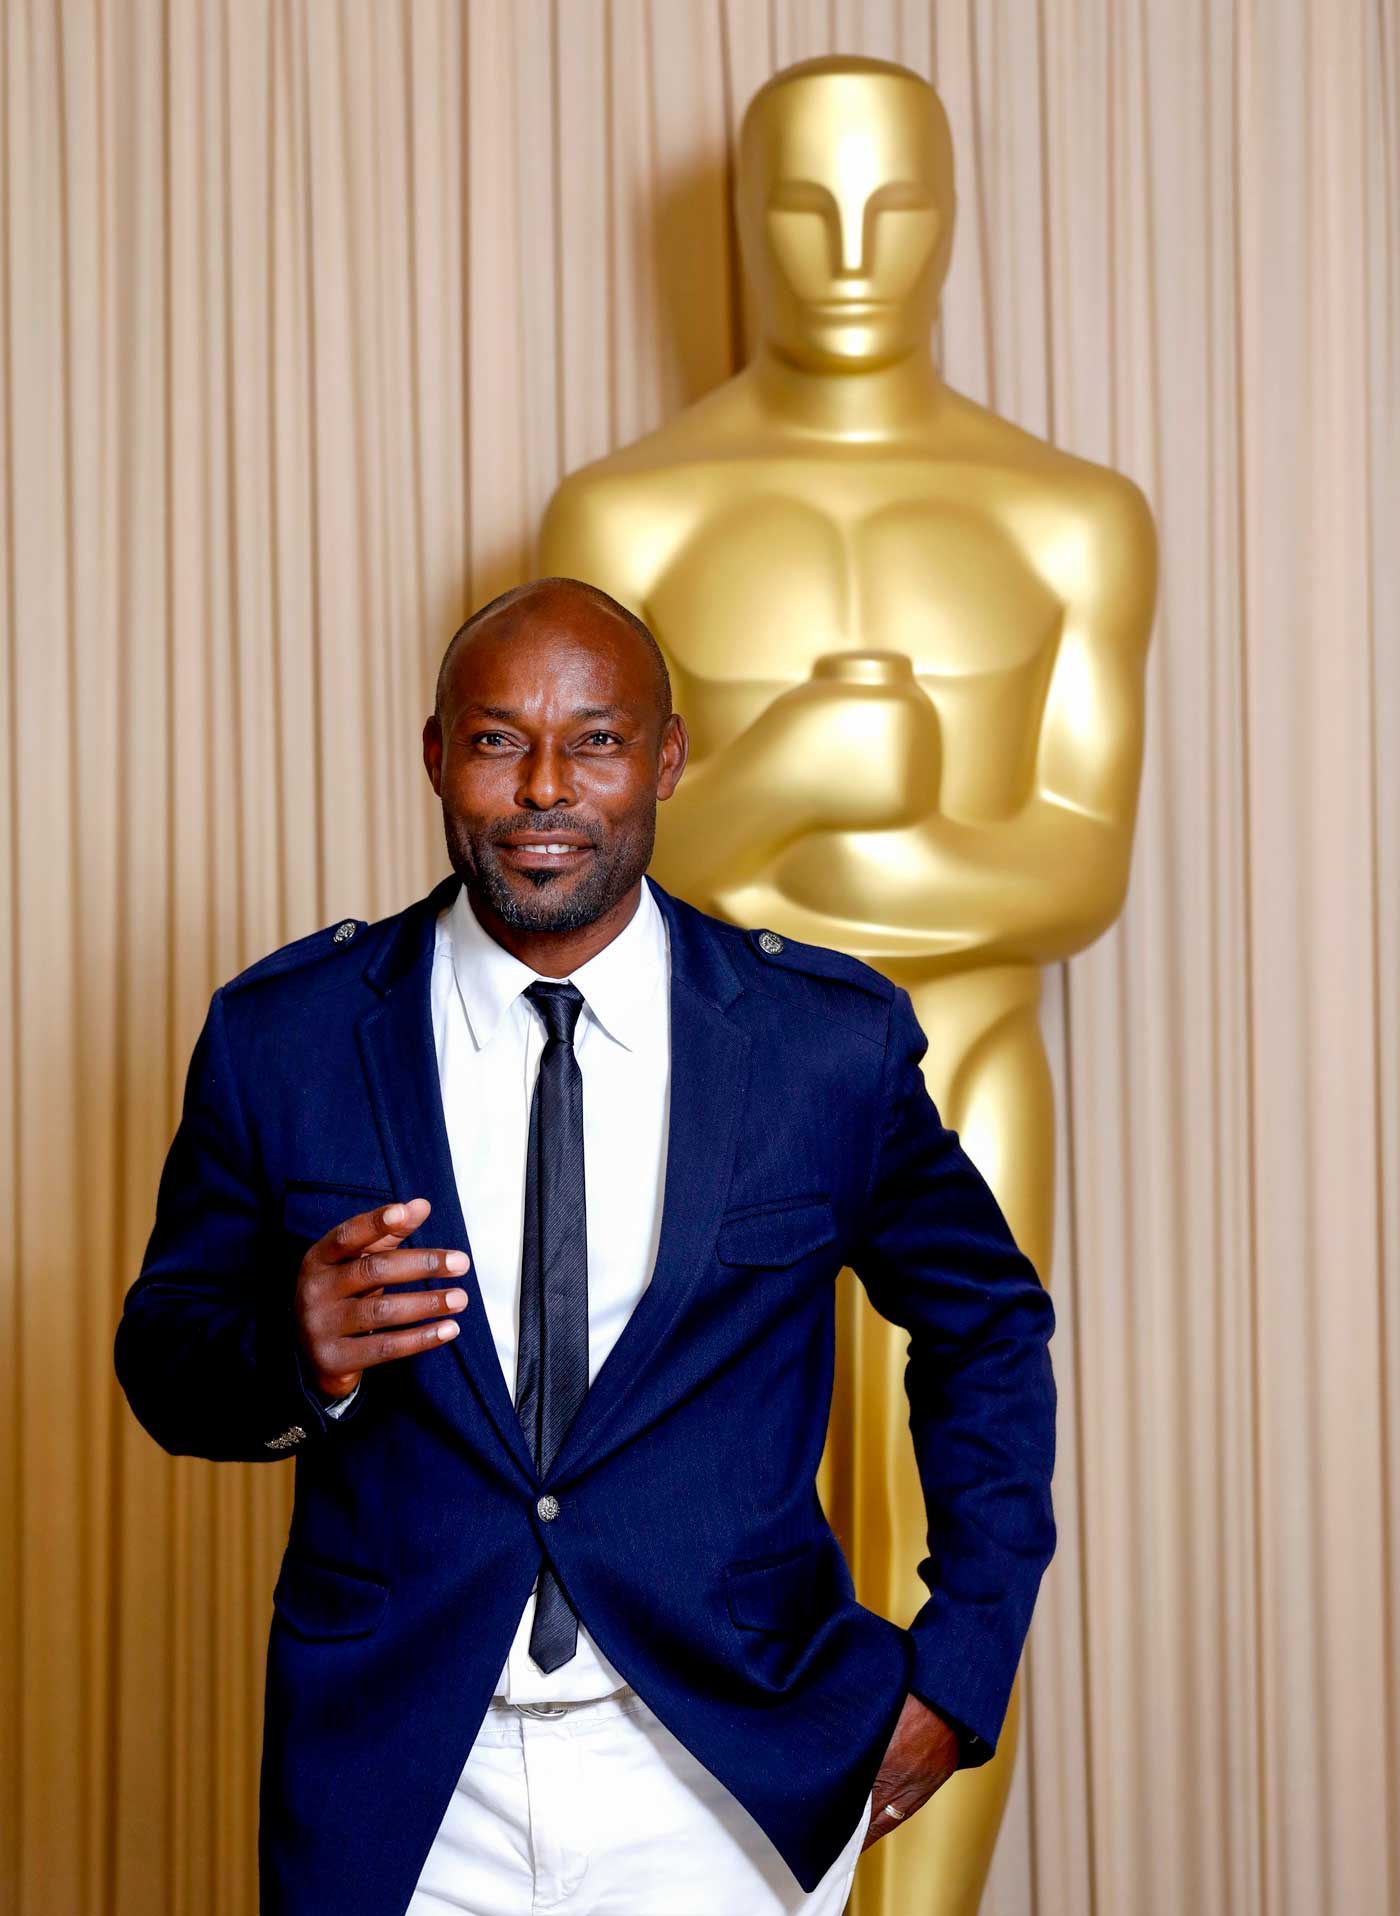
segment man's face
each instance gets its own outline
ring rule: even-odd
[[[571,932],[594,923],[639,882],[653,854],[656,800],[670,796],[684,763],[684,728],[676,718],[662,719],[650,654],[630,628],[585,600],[560,598],[510,610],[459,646],[439,723],[430,717],[424,731],[425,764],[442,804],[448,857],[473,897],[514,931]]]

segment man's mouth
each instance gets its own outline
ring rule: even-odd
[[[567,834],[556,837],[540,835],[517,835],[500,843],[498,848],[507,863],[522,871],[569,870],[581,865],[594,850],[590,841],[577,834]]]

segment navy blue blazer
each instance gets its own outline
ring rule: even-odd
[[[264,1910],[271,1916],[402,1916],[487,1706],[543,1556],[604,1653],[670,1729],[755,1817],[805,1890],[815,1886],[853,1830],[910,1689],[964,1727],[970,1764],[993,1754],[1041,1575],[1054,1550],[1052,1306],[992,1194],[929,1098],[918,1064],[927,1045],[906,991],[844,954],[724,924],[654,886],[671,937],[671,1123],[659,1250],[652,1279],[599,1372],[544,1483],[535,1470],[471,1270],[457,1340],[369,1372],[344,1418],[330,1419],[299,1361],[292,1314],[295,1274],[307,1246],[343,1216],[394,1197],[432,1200],[419,1241],[468,1249],[438,1087],[428,991],[436,916],[460,883],[454,874],[406,910],[370,925],[351,920],[285,947],[215,991],[191,1060],[181,1120],[160,1180],[154,1229],[115,1336],[116,1371],[138,1420],[167,1451],[216,1459],[296,1458],[295,1500],[268,1641],[259,1846]],[[862,1605],[815,1489],[833,1383],[836,1276],[853,1267],[878,1312],[909,1330],[909,1425],[928,1509],[927,1600],[906,1628]],[[547,1489],[561,1509],[546,1523],[535,1506]]]

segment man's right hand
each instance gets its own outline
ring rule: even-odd
[[[460,1277],[470,1265],[465,1252],[401,1247],[400,1240],[423,1224],[431,1207],[427,1199],[417,1198],[348,1217],[308,1249],[298,1272],[295,1307],[298,1342],[321,1392],[329,1398],[347,1397],[355,1390],[364,1369],[430,1348],[459,1334],[452,1314],[466,1308],[467,1294],[458,1288],[385,1294],[383,1286],[440,1273]]]

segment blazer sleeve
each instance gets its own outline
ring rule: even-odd
[[[960,1735],[963,1767],[974,1767],[993,1756],[1039,1584],[1056,1544],[1050,1489],[1054,1459],[1056,1392],[1047,1346],[1054,1329],[1054,1310],[1033,1265],[1019,1249],[988,1184],[963,1150],[956,1131],[944,1126],[919,1069],[927,1044],[906,989],[897,988],[892,1006],[881,1094],[881,1113],[868,1193],[850,1262],[878,1313],[910,1332],[905,1380],[912,1438],[927,1511],[927,1553],[917,1569],[930,1594],[909,1627],[915,1651],[910,1690],[950,1719]]]
[[[328,1418],[319,1392],[304,1373],[296,1340],[294,1310],[296,1268],[267,1185],[259,1173],[235,1077],[220,987],[213,995],[187,1074],[181,1119],[160,1175],[154,1224],[139,1274],[126,1295],[113,1349],[117,1376],[138,1421],[166,1451],[218,1460],[272,1461],[345,1422]]]

